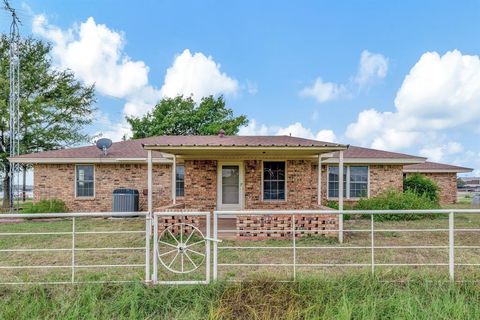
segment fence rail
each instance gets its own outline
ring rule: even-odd
[[[86,213],[56,213],[34,214],[0,214],[0,223],[5,220],[20,219],[30,219],[47,223],[53,219],[64,219],[71,220],[70,231],[26,232],[0,232],[0,237],[16,238],[30,236],[70,236],[70,248],[6,248],[0,249],[0,253],[22,253],[47,252],[69,253],[65,258],[69,257],[70,263],[66,264],[17,265],[4,265],[0,266],[0,270],[24,270],[28,271],[37,269],[70,269],[70,281],[0,281],[0,284],[64,284],[114,282],[122,283],[131,281],[116,280],[100,281],[77,281],[76,272],[80,269],[128,268],[145,268],[149,263],[149,254],[145,254],[145,263],[117,263],[82,264],[77,261],[77,253],[82,252],[128,251],[141,251],[150,252],[148,240],[150,236],[150,230],[113,230],[79,231],[77,228],[77,219],[106,218],[125,218],[146,219],[148,224],[149,216],[147,212],[90,212]],[[126,234],[134,234],[145,235],[145,245],[141,247],[85,247],[83,248],[77,247],[77,235],[97,235],[99,234],[103,235]]]
[[[137,212],[117,213],[107,212],[31,214],[0,214],[0,223],[5,220],[20,219],[28,223],[30,219],[48,224],[57,219],[64,219],[71,222],[62,224],[63,229],[56,229],[51,226],[33,231],[26,228],[9,229],[4,227],[0,231],[0,239],[12,239],[11,244],[5,240],[0,248],[0,254],[31,254],[38,253],[65,255],[61,263],[54,263],[48,259],[39,265],[29,264],[17,257],[17,263],[0,264],[0,272],[15,271],[28,273],[44,269],[56,272],[66,268],[69,278],[56,281],[20,281],[0,280],[0,284],[67,284],[82,283],[127,282],[131,280],[81,280],[80,270],[95,270],[127,268],[145,268],[144,282],[155,284],[208,284],[212,275],[213,280],[223,278],[219,270],[228,271],[233,268],[284,268],[291,273],[287,281],[296,280],[301,268],[368,268],[373,275],[381,267],[440,267],[448,269],[449,280],[455,280],[457,267],[480,267],[480,253],[475,252],[470,260],[460,260],[462,252],[480,249],[480,241],[475,242],[475,233],[480,231],[480,219],[470,227],[455,217],[459,216],[480,215],[480,209],[436,209],[432,210],[282,210],[251,210],[229,211],[199,212],[178,211],[166,212]],[[359,228],[349,227],[342,229],[340,224],[335,224],[333,229],[299,228],[301,217],[316,216],[338,218],[346,214],[368,216],[367,220],[361,218]],[[236,223],[239,216],[263,217],[288,216],[289,220],[282,230],[275,228],[241,230]],[[406,250],[445,251],[437,261],[424,260],[413,262],[408,259],[404,261],[384,261],[383,250]],[[431,228],[422,224],[414,224],[389,222],[387,225],[377,222],[376,215],[390,215],[415,214],[423,215],[442,214],[448,219],[436,221]],[[104,228],[96,228],[96,223],[88,225],[94,230],[80,228],[80,223],[91,218],[137,218],[146,224],[140,230],[124,229],[111,229],[116,223],[103,223]],[[89,245],[80,245],[80,236],[87,237],[101,235],[105,237],[120,235],[140,236],[141,243],[124,243],[117,246],[98,243],[91,239]],[[314,262],[310,259],[302,260],[312,250],[314,258],[322,258],[325,252],[348,252],[342,256],[350,257],[350,250],[361,251],[365,261],[353,262],[332,262],[322,259]],[[92,253],[102,257],[107,255],[109,251],[114,251],[122,259],[126,259],[135,253],[140,253],[139,260],[133,261],[121,260],[117,263],[86,263],[79,260],[82,253]],[[50,248],[36,244],[39,248],[20,246],[16,239],[41,236],[65,239],[62,246]],[[384,244],[380,241],[385,233],[424,235],[436,234],[435,243],[423,243],[417,238],[400,243],[393,242]],[[235,238],[240,232],[257,233],[281,233],[290,237],[277,245],[270,241],[252,241]],[[344,232],[352,236],[343,243],[328,243],[317,241],[303,242],[299,236],[320,233],[333,236]],[[201,272],[202,278],[181,277],[172,281],[166,277],[159,278],[159,272],[175,275],[184,273],[184,263]],[[194,225],[198,233],[194,241],[190,238],[193,233],[185,232],[184,227],[192,227],[191,222],[169,220],[169,217],[179,218],[188,216],[202,222]],[[167,229],[168,225],[160,226],[160,219],[166,219],[175,228],[181,235],[166,234],[172,242],[166,242],[162,237],[161,228]],[[173,260],[182,261],[177,266],[158,260],[171,253]],[[255,254],[264,249],[271,259],[254,260]],[[459,234],[468,235],[468,243],[460,243]],[[355,234],[364,242],[358,243],[352,241]],[[171,249],[160,253],[161,245]],[[201,250],[190,245],[202,244]],[[272,261],[277,257],[281,257],[284,261]],[[223,219],[229,220],[230,224],[225,224]],[[213,233],[209,233],[212,221]],[[248,254],[236,254],[245,250]],[[191,257],[196,254],[197,260]],[[227,257],[225,261],[219,259]]]
[[[221,246],[214,242],[213,279],[218,279],[218,269],[222,267],[292,267],[292,280],[296,279],[298,267],[363,267],[370,267],[373,275],[377,267],[385,267],[408,266],[412,267],[431,266],[448,266],[448,272],[450,280],[455,280],[455,266],[480,266],[480,260],[476,263],[455,263],[455,251],[461,249],[480,249],[480,246],[455,246],[455,233],[460,232],[480,232],[480,228],[455,228],[455,216],[459,214],[480,214],[480,209],[434,209],[432,210],[344,210],[249,210],[233,211],[214,211],[214,223],[213,234],[215,239],[220,239],[222,234],[245,232],[252,233],[286,233],[288,230],[268,229],[249,230],[229,229],[219,229],[218,222],[219,217],[254,216],[291,216],[291,246]],[[305,230],[297,228],[295,221],[300,216],[318,215],[327,216],[342,216],[346,214],[355,215],[370,216],[370,228],[360,229],[332,229],[328,230],[318,229]],[[375,228],[375,215],[390,215],[392,214],[398,215],[415,214],[423,215],[442,214],[448,215],[448,226],[444,228]],[[370,251],[370,263],[298,263],[297,258],[298,251],[306,249],[320,250],[357,250],[362,249]],[[376,251],[383,249],[448,249],[448,261],[442,262],[426,262],[408,263],[376,262]],[[327,234],[354,233],[370,233],[370,245],[356,246],[298,246],[297,241],[298,235],[319,232]],[[223,263],[218,263],[218,255],[221,250],[263,250],[275,251],[282,250],[292,250],[291,263],[252,263],[248,261]],[[381,232],[448,233],[448,242],[443,245],[375,245],[376,235]]]

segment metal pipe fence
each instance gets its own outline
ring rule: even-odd
[[[377,267],[397,267],[401,266],[416,267],[439,266],[448,267],[449,280],[455,280],[455,266],[480,266],[480,261],[469,263],[455,262],[456,250],[467,249],[480,249],[480,245],[455,245],[455,234],[461,232],[480,232],[480,228],[455,228],[455,216],[460,214],[465,215],[480,214],[480,209],[437,209],[435,210],[365,210],[361,211],[353,210],[255,210],[229,211],[214,211],[213,238],[220,241],[227,234],[236,234],[246,232],[251,234],[280,233],[285,234],[287,230],[254,228],[246,230],[237,229],[225,229],[219,228],[218,219],[227,217],[246,216],[258,217],[265,216],[273,217],[278,216],[291,216],[291,246],[262,246],[262,242],[258,242],[253,246],[248,244],[248,240],[234,241],[236,245],[229,245],[221,246],[214,241],[213,256],[213,280],[219,279],[219,268],[240,267],[284,267],[291,268],[292,274],[291,279],[296,280],[298,267],[323,268],[359,267],[361,268],[370,267],[371,273],[375,274]],[[370,228],[356,229],[333,229],[329,230],[319,229],[302,230],[298,228],[295,222],[300,216],[323,215],[343,216],[348,215],[357,215],[370,216]],[[391,215],[398,215],[413,214],[424,215],[441,214],[448,215],[448,223],[447,227],[421,228],[375,228],[375,215]],[[370,258],[368,263],[300,263],[297,258],[299,251],[307,249],[320,250],[368,250]],[[448,260],[443,262],[378,262],[376,258],[378,250],[384,249],[441,249],[448,250]],[[342,243],[330,246],[298,246],[298,235],[320,232],[324,234],[359,233],[369,234],[370,245],[362,245],[346,246]],[[442,245],[382,245],[376,244],[376,235],[387,232],[410,233],[443,233],[448,235],[448,242]],[[292,262],[273,263],[257,262],[252,263],[247,260],[249,256],[247,253],[245,261],[235,262],[218,262],[220,252],[226,250],[269,250],[273,256],[278,250],[292,250]]]
[[[92,212],[90,213],[56,213],[34,214],[4,214],[0,215],[0,224],[6,220],[19,219],[20,223],[33,223],[40,220],[39,224],[51,222],[60,219],[70,220],[71,224],[70,231],[36,231],[0,232],[0,239],[26,237],[50,236],[55,237],[70,236],[70,247],[66,248],[30,248],[6,247],[2,246],[0,253],[7,253],[11,254],[20,253],[37,253],[35,252],[65,254],[64,258],[71,261],[69,264],[53,264],[1,265],[0,270],[24,270],[27,272],[26,276],[31,275],[32,270],[57,270],[62,269],[69,270],[70,276],[68,281],[63,280],[41,281],[0,281],[0,285],[23,284],[65,284],[117,282],[119,283],[132,282],[129,280],[107,280],[103,281],[95,280],[78,280],[77,271],[84,269],[98,269],[103,270],[113,268],[146,268],[146,274],[148,275],[149,257],[150,247],[149,248],[150,229],[142,230],[78,230],[78,219],[109,218],[129,218],[146,220],[147,227],[149,223],[149,215],[145,212],[123,212],[119,213],[115,212]],[[143,235],[146,244],[140,247],[136,246],[108,247],[78,247],[78,235],[92,236],[97,235],[124,235],[122,234],[136,235],[134,234]],[[142,251],[146,252],[144,263],[103,263],[99,264],[93,263],[80,263],[77,258],[77,253],[82,252],[102,252],[100,253],[132,251]],[[8,239],[3,242],[8,244]],[[148,276],[144,280],[148,281]],[[32,219],[31,221],[23,219]],[[14,239],[11,243],[15,243]]]

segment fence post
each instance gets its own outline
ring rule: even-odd
[[[213,214],[213,233],[214,237],[213,248],[213,280],[217,280],[218,272],[217,266],[218,252],[218,215],[216,211],[214,211]]]
[[[210,283],[210,278],[211,274],[210,269],[210,255],[211,247],[210,240],[209,240],[207,241],[206,242],[206,262],[207,260],[206,267],[206,284]],[[210,216],[211,214],[209,211],[206,215],[206,235],[208,239],[211,239],[210,231],[211,225],[211,220]]]
[[[71,257],[71,283],[74,283],[75,281],[75,226],[76,218],[74,217],[72,217],[72,238]]]
[[[374,275],[375,269],[375,256],[374,231],[374,215],[372,214],[370,214],[371,218],[371,269],[372,275]]]
[[[292,228],[293,246],[293,279],[295,282],[296,278],[296,233],[295,220],[295,216],[296,215],[292,214]]]
[[[455,261],[454,250],[455,241],[454,238],[454,212],[450,212],[449,215],[449,277],[452,282],[455,279],[454,276]]]
[[[154,243],[153,244],[153,279],[152,279],[154,284],[156,284],[158,280],[158,260],[157,256],[158,252],[158,216],[154,214],[154,219],[153,226],[154,224],[153,230],[154,228],[153,239]]]

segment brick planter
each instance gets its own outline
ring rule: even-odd
[[[284,239],[282,240],[292,239],[292,215],[250,215],[246,216],[237,216],[236,221],[236,236],[237,240],[255,240]],[[329,215],[297,215],[295,218],[295,230],[307,230],[309,232],[297,233],[295,237],[304,237],[310,235],[323,235],[333,237],[337,236],[337,232],[325,232],[328,230],[338,230],[338,220],[337,216]]]

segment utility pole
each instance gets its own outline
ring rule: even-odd
[[[10,5],[8,1],[4,0],[4,9],[11,14],[12,20],[9,37],[10,39],[9,56],[10,60],[9,67],[9,156],[13,157],[20,154],[20,136],[19,132],[20,126],[20,114],[19,110],[20,98],[20,63],[19,52],[20,40],[19,25],[21,23],[14,8]],[[9,193],[10,209],[14,210],[15,188],[19,186],[19,164],[11,163],[9,167]],[[8,190],[4,190],[4,196],[7,191]]]

